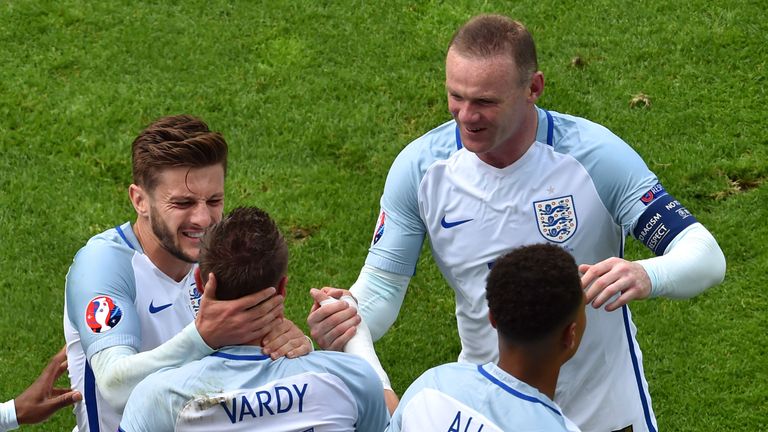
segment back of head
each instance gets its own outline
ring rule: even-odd
[[[275,223],[266,212],[254,207],[243,207],[235,209],[219,222],[207,230],[203,238],[199,258],[200,273],[206,280],[209,273],[213,273],[217,282],[216,297],[221,300],[232,300],[261,290],[271,286],[275,288],[286,272],[288,259],[287,245]]]
[[[133,183],[151,191],[156,184],[159,172],[166,168],[182,167],[199,168],[222,164],[226,173],[228,146],[221,133],[210,131],[206,123],[200,119],[189,115],[164,116],[155,121],[142,131],[132,144],[132,161]]]
[[[532,344],[542,341],[575,319],[579,309],[582,305],[583,293],[577,266],[572,256],[562,248],[549,244],[537,244],[517,248],[499,258],[494,265],[487,279],[486,296],[491,314],[495,320],[499,334],[509,343],[518,344]]]
[[[513,59],[522,80],[527,81],[534,72],[538,71],[538,66],[535,45],[531,34],[523,24],[502,15],[487,14],[474,17],[467,22],[455,32],[448,48],[465,57],[486,59],[497,56],[507,56]]]

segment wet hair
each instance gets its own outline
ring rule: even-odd
[[[213,273],[217,283],[216,297],[221,300],[232,300],[261,290],[271,286],[275,287],[287,271],[288,253],[287,245],[277,226],[267,213],[255,207],[241,207],[233,210],[218,223],[209,228],[203,237],[199,258],[199,266],[204,282],[209,273]]]
[[[583,294],[577,266],[572,256],[562,248],[549,244],[535,244],[515,249],[499,258],[495,263],[487,279],[486,296],[490,311],[496,322],[498,332],[507,342],[521,344],[540,342],[574,320],[582,303]]]
[[[159,174],[163,169],[177,167],[200,168],[221,164],[226,172],[228,148],[226,142],[220,133],[210,131],[208,125],[200,119],[190,115],[175,115],[157,119],[144,129],[132,143],[132,160],[133,182],[151,192],[157,184]]]
[[[532,74],[538,71],[537,55],[532,35],[522,23],[501,15],[486,14],[473,17],[458,29],[454,34],[449,45],[449,50],[452,49],[461,56],[485,59],[501,55],[505,55],[514,60],[522,83],[528,83]]]

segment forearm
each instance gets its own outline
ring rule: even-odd
[[[176,367],[204,357],[215,351],[207,346],[195,328],[195,324],[191,323],[178,334],[168,341],[153,350],[138,353],[132,348],[125,346],[118,346],[106,349],[92,356],[90,363],[100,392],[110,405],[117,410],[122,411],[133,388],[143,379],[150,374],[162,368],[169,367]]]
[[[14,400],[11,400],[4,403],[0,403],[0,432],[9,431],[18,428],[17,418],[16,416]]]
[[[659,296],[680,299],[694,297],[710,287],[720,283],[724,279],[726,263],[723,253],[713,236],[703,225],[697,223],[688,227],[675,238],[668,246],[664,255],[648,259],[638,261],[646,271],[651,281],[651,297]]]
[[[358,311],[370,330],[371,335],[374,341],[380,339],[396,320],[403,302],[410,277],[382,270],[366,264],[362,269],[357,281],[351,286],[350,291],[355,297],[358,303]]]

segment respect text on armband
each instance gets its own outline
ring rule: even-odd
[[[229,420],[233,424],[245,420],[291,413],[302,413],[304,408],[304,398],[308,389],[308,382],[301,385],[294,384],[283,386],[277,385],[272,388],[259,390],[248,394],[241,394],[220,403],[220,407],[224,410]]]
[[[697,221],[693,216],[682,204],[669,194],[665,193],[661,196],[656,195],[654,201],[648,204],[648,208],[641,215],[633,232],[634,236],[643,243],[657,255],[662,255],[673,238],[684,229]]]

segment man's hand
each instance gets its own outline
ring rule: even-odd
[[[622,292],[616,300],[605,306],[605,311],[614,311],[633,300],[646,298],[650,296],[651,288],[650,278],[645,270],[640,264],[619,258],[613,257],[592,265],[581,264],[578,271],[583,274],[581,280],[582,286],[585,290],[587,304],[591,303],[594,308],[598,309],[617,293]]]
[[[274,360],[283,356],[290,358],[298,357],[306,354],[312,351],[312,346],[311,342],[297,326],[291,321],[287,319],[283,319],[280,324],[273,327],[272,331],[264,337],[261,344],[263,353],[269,356]]]
[[[273,286],[235,300],[220,301],[215,298],[216,282],[214,275],[210,273],[204,288],[199,311],[195,321],[196,328],[207,345],[216,350],[227,345],[234,345],[245,344],[255,341],[260,341],[278,325],[283,321],[283,296],[275,295],[276,291]]]
[[[66,352],[64,347],[58,353],[51,358],[48,364],[39,377],[22,393],[14,401],[18,424],[33,424],[41,422],[47,419],[58,410],[82,400],[82,396],[78,391],[74,391],[68,388],[53,388],[54,384],[67,368]]]
[[[343,301],[330,303],[320,306],[320,302],[330,297],[338,299],[343,295],[351,295],[349,291],[325,286],[322,290],[311,289],[310,294],[315,301],[307,320],[312,338],[316,341],[321,348],[328,350],[341,351],[346,343],[354,336],[357,326],[362,318],[357,314],[357,310]]]

